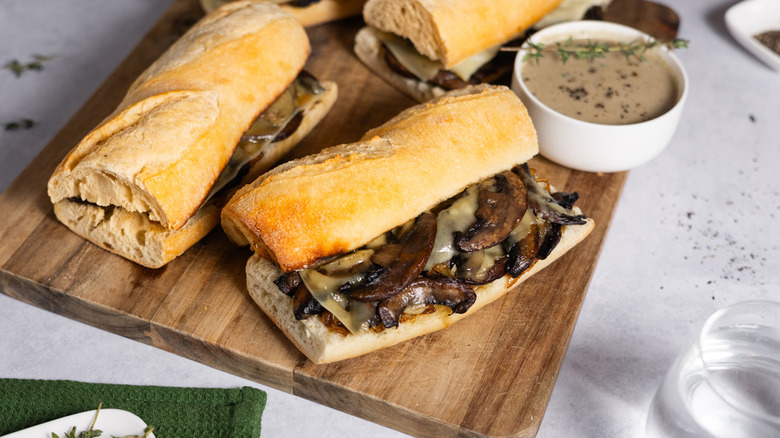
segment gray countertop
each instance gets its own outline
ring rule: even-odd
[[[734,1],[692,0],[672,3],[681,17],[680,37],[691,40],[689,49],[678,52],[690,78],[690,92],[681,123],[669,147],[656,160],[630,171],[538,437],[641,437],[649,401],[667,368],[712,311],[738,301],[755,298],[780,299],[780,233],[776,232],[780,200],[780,75],[743,50],[726,31],[722,15]],[[5,189],[120,63],[166,9],[172,0],[1,0],[0,5],[0,63],[31,61],[34,54],[52,56],[41,71],[30,71],[17,79],[9,70],[0,70],[0,125],[27,118],[36,122],[32,129],[0,130],[0,191]],[[254,386],[268,391],[268,404],[263,419],[263,436],[385,436],[400,436],[398,432],[151,347],[33,307],[0,294],[0,377],[80,380],[93,382],[222,387]]]

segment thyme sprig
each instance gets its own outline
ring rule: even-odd
[[[22,76],[25,71],[39,71],[43,70],[43,63],[52,59],[51,57],[40,55],[33,55],[33,61],[26,63],[22,63],[16,59],[9,62],[3,68],[10,70],[17,78]]]
[[[13,131],[23,129],[31,129],[35,125],[35,121],[30,119],[24,118],[19,120],[5,123],[4,128],[6,131]]]
[[[589,39],[583,44],[575,44],[571,37],[564,42],[556,42],[554,46],[528,41],[527,53],[523,56],[523,61],[534,60],[538,63],[545,53],[557,53],[564,65],[570,59],[587,60],[591,62],[598,58],[604,58],[607,53],[619,52],[625,54],[627,61],[634,57],[645,63],[645,53],[654,48],[663,46],[669,49],[688,48],[688,40],[682,39],[675,39],[671,41],[662,41],[657,39],[641,40],[625,43],[603,42],[593,41]]]
[[[94,428],[99,414],[102,407],[102,403],[101,401],[96,411],[89,429],[81,432],[77,434],[75,426],[64,434],[62,438],[97,438],[102,436],[102,431]],[[153,426],[147,426],[144,430],[142,435],[128,435],[120,437],[112,436],[112,438],[147,438],[153,432],[154,428]],[[52,438],[61,438],[56,433],[52,433]]]

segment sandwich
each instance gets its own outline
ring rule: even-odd
[[[295,17],[303,26],[307,27],[325,23],[357,15],[359,15],[366,0],[267,0],[279,5],[283,9]],[[220,6],[235,0],[201,0],[201,4],[204,10],[208,13],[212,12]]]
[[[368,131],[359,142],[330,147],[316,154],[282,164],[237,191],[222,211],[221,225],[230,239],[240,246],[249,245],[252,252],[246,266],[248,292],[261,309],[312,362],[324,364],[369,353],[446,327],[498,299],[522,281],[553,262],[588,235],[595,223],[574,206],[578,194],[557,192],[526,163],[538,152],[536,133],[524,106],[506,86],[478,85],[451,91],[428,103],[409,108],[379,127]]]
[[[502,45],[521,36],[524,31],[559,5],[562,0],[368,0],[363,10],[363,17],[366,24],[356,35],[354,49],[357,56],[369,69],[392,85],[419,102],[424,102],[449,90],[482,83],[492,83],[511,71],[515,53],[499,51]]]
[[[302,70],[311,49],[305,30],[295,19],[272,3],[244,1],[229,4],[200,21],[134,81],[118,107],[70,151],[55,170],[47,186],[56,217],[72,231],[103,248],[149,268],[159,268],[191,247],[219,223],[219,211],[236,187],[265,171],[309,132],[324,117],[336,99],[337,90],[334,83],[320,82]]]

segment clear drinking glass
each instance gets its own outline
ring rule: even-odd
[[[646,425],[646,437],[708,437],[749,438],[780,437],[780,303],[768,301],[748,301],[726,307],[716,312],[707,320],[695,342],[677,358],[667,373],[652,401]]]

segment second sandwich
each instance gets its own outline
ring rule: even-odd
[[[306,135],[327,113],[336,99],[336,85],[329,82],[320,83],[302,70],[311,49],[305,30],[296,20],[273,3],[242,1],[226,5],[197,23],[134,82],[117,109],[71,150],[49,179],[48,192],[58,219],[73,231],[103,248],[150,268],[161,267],[193,245],[218,224],[220,208],[230,190],[244,178],[250,180],[266,170]]]
[[[360,142],[332,147],[312,156],[285,163],[238,191],[222,211],[222,225],[230,239],[241,245],[250,245],[254,253],[247,264],[247,282],[250,295],[298,348],[315,363],[331,362],[371,352],[445,327],[504,295],[513,287],[559,257],[588,235],[594,224],[573,206],[576,194],[554,192],[546,181],[537,178],[527,163],[537,152],[536,132],[521,101],[506,87],[478,86],[451,92],[434,101],[407,109],[383,125],[368,132]]]
[[[494,82],[511,70],[515,54],[499,52],[500,46],[513,39],[559,5],[562,0],[368,0],[362,12],[367,25],[356,34],[354,50],[359,59],[378,76],[417,101],[426,101],[447,91],[470,85]]]

